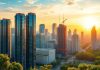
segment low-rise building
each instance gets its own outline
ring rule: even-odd
[[[36,63],[39,64],[48,64],[52,63],[55,59],[55,49],[49,49],[41,48],[37,48],[36,51]]]

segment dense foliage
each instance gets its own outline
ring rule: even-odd
[[[96,50],[94,51],[82,52],[80,52],[75,55],[76,57],[76,59],[80,60],[93,61],[99,60],[100,62],[100,50]]]
[[[8,56],[9,55],[4,54],[0,54],[0,70],[23,70],[23,68],[21,64],[20,63],[12,62],[11,64],[10,59]]]
[[[100,70],[100,65],[89,64],[81,63],[77,66],[79,67],[69,66],[69,64],[66,64],[61,67],[61,70]]]

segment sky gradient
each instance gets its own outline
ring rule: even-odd
[[[95,17],[97,21],[100,20],[100,0],[0,0],[0,19],[4,18],[8,18],[11,19],[12,23],[12,26],[10,27],[14,27],[14,18],[15,14],[20,12],[23,13],[27,14],[29,12],[35,12],[37,16],[37,31],[39,28],[38,29],[39,25],[39,24],[44,23],[51,33],[51,27],[52,23],[57,23],[57,24],[61,23],[63,19],[63,14],[65,19],[67,18],[68,19],[65,23],[68,27],[68,28],[72,29],[72,30],[76,28],[77,29],[80,31],[84,31],[85,27],[84,29],[84,24],[82,19],[85,17],[90,16]],[[100,29],[100,26],[96,25],[99,26],[96,28]],[[98,23],[99,25],[100,23],[100,22]]]

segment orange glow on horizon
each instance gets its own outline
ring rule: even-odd
[[[93,26],[97,26],[95,27],[98,28],[100,27],[99,25],[99,21],[97,17],[93,16],[85,16],[81,18],[80,19],[79,23],[81,23],[81,25],[84,29],[85,30],[91,30]]]

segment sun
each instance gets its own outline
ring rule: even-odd
[[[93,25],[94,26],[98,27],[99,26],[99,22],[95,16],[86,16],[81,19],[81,23],[84,28],[88,30],[92,29]]]

